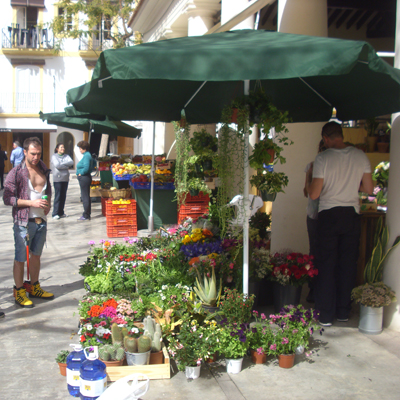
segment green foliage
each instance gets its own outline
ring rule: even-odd
[[[250,227],[258,230],[258,234],[261,238],[265,238],[267,234],[267,230],[269,227],[271,223],[271,215],[264,212],[258,211],[250,218],[249,223]]]
[[[250,179],[250,184],[255,187],[260,191],[264,191],[270,194],[284,192],[283,188],[287,186],[289,181],[287,175],[282,172],[259,171],[256,175],[253,175]]]
[[[384,189],[388,187],[389,171],[390,167],[390,163],[389,161],[385,162],[383,161],[376,166],[374,171],[372,175],[372,178],[381,189]]]
[[[197,270],[198,276],[196,279],[196,285],[194,288],[194,290],[202,302],[204,304],[210,306],[216,306],[221,294],[222,286],[222,282],[220,279],[219,289],[217,289],[217,283],[214,266],[212,268],[212,275],[209,279],[205,273],[204,276],[204,284],[201,283],[201,279],[200,275]]]
[[[195,155],[206,157],[211,157],[217,152],[218,148],[218,139],[214,136],[209,133],[203,128],[198,132],[194,132],[192,138],[188,141]]]
[[[230,359],[234,359],[241,358],[245,356],[249,348],[250,342],[248,337],[248,333],[247,326],[228,323],[221,327],[217,334],[219,342],[219,352],[226,358]]]
[[[235,323],[240,324],[249,322],[252,315],[252,309],[255,297],[255,295],[250,295],[250,296],[240,292],[235,288],[233,289],[225,288],[223,297],[221,298],[220,307],[222,313],[227,319],[228,323]]]
[[[377,132],[376,132],[379,125],[379,123],[374,116],[371,118],[367,119],[365,123],[365,128],[367,132],[367,136],[371,137],[373,136],[377,136]]]
[[[56,356],[55,361],[58,363],[64,363],[65,365],[68,355],[71,353],[67,350],[61,350]]]
[[[104,34],[105,38],[110,39],[112,43],[112,48],[121,48],[127,46],[136,44],[141,42],[141,35],[132,31],[128,24],[128,22],[135,9],[136,4],[136,0],[91,0],[90,2],[85,0],[61,0],[57,2],[58,9],[63,8],[63,14],[56,16],[50,24],[57,40],[56,45],[56,53],[60,50],[65,39],[69,38],[86,40],[88,44],[91,44],[91,38],[100,35],[105,28],[108,34]],[[96,47],[92,50],[98,50]]]
[[[253,316],[255,319],[255,323],[251,325],[248,336],[250,349],[259,350],[266,353],[273,342],[273,332],[271,326],[263,313],[261,315],[260,319],[257,311],[253,311]]]
[[[382,281],[384,262],[389,254],[400,242],[400,236],[396,237],[396,238],[392,246],[384,253],[388,243],[389,235],[388,227],[383,225],[383,219],[384,218],[380,217],[376,229],[374,239],[374,248],[371,257],[367,263],[364,272],[364,278],[365,282],[370,284]]]
[[[388,306],[392,302],[396,301],[395,292],[388,286],[382,282],[375,282],[370,284],[367,283],[363,285],[357,287],[352,290],[351,298],[357,303],[359,303],[365,306],[374,307],[379,307]]]
[[[187,187],[189,191],[194,190],[196,190],[201,191],[201,192],[210,194],[212,192],[211,191],[205,183],[204,180],[194,177],[196,178],[190,178],[187,182]]]
[[[284,149],[275,143],[274,143],[272,139],[264,138],[266,139],[262,140],[254,145],[253,151],[249,158],[249,164],[251,168],[258,169],[263,169],[265,164],[275,164],[279,161],[283,165],[286,161],[286,159],[280,155],[283,150]],[[274,158],[271,159],[271,155],[269,154],[268,150],[274,151]]]

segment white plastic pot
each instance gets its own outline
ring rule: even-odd
[[[242,366],[243,358],[239,358],[237,359],[226,359],[226,367],[227,373],[234,374],[240,373],[242,368]]]
[[[200,372],[201,366],[197,366],[193,367],[186,366],[185,368],[185,372],[186,378],[191,379],[196,379],[200,377]]]

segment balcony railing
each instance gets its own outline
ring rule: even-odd
[[[79,50],[82,51],[101,51],[112,48],[113,43],[112,40],[102,38],[98,39],[92,39],[90,40],[86,38],[80,38],[79,46]]]
[[[54,38],[52,34],[52,31],[47,28],[40,28],[33,26],[29,28],[25,29],[20,28],[20,24],[10,24],[12,25],[2,29],[2,33],[1,44],[3,49],[22,48],[35,48],[33,49],[45,48],[50,49],[54,47]]]
[[[53,112],[56,110],[61,110],[66,106],[65,93],[57,93],[55,97],[54,92],[38,93],[29,93],[19,92],[15,93],[11,92],[0,92],[0,114],[3,113],[9,114],[13,113],[28,114],[38,114],[41,109],[44,112]]]

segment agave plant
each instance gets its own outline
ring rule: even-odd
[[[218,291],[217,288],[217,282],[214,267],[212,267],[212,275],[213,276],[209,277],[204,273],[204,284],[201,283],[201,278],[199,273],[197,270],[198,276],[196,279],[196,285],[194,286],[194,290],[204,305],[215,307],[219,298],[220,298],[222,287],[222,282],[220,278],[220,283]]]
[[[396,238],[393,244],[385,253],[385,249],[388,243],[389,235],[388,227],[383,225],[383,219],[381,216],[378,221],[376,230],[374,238],[374,248],[371,257],[368,262],[365,268],[364,273],[364,277],[365,283],[373,283],[382,281],[383,269],[383,264],[385,260],[388,255],[400,242],[400,236],[396,237]]]

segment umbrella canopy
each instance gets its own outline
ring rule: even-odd
[[[120,121],[114,121],[109,119],[108,117],[102,116],[103,120],[91,119],[78,116],[80,112],[76,112],[76,116],[71,117],[67,116],[65,112],[44,114],[40,111],[39,116],[43,121],[47,121],[47,123],[68,128],[74,129],[101,134],[111,134],[124,137],[137,138],[141,136],[141,130],[133,127]],[[70,110],[73,107],[69,107]]]
[[[361,119],[400,111],[400,71],[391,67],[381,59],[367,42],[297,35],[259,30],[240,30],[195,37],[172,39],[102,52],[95,68],[91,82],[68,91],[67,100],[79,111],[110,115],[117,119],[163,121],[179,120],[183,108],[190,123],[211,123],[220,121],[222,108],[243,93],[243,80],[250,80],[250,89],[260,84],[274,105],[288,112],[294,122],[312,122],[329,120],[334,106],[339,120]]]

